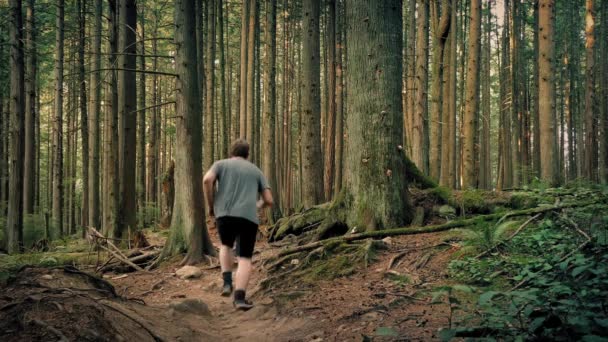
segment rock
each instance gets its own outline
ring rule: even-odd
[[[298,265],[300,263],[299,259],[292,259],[290,263],[292,264],[290,265]]]
[[[187,313],[196,315],[201,316],[210,316],[211,313],[206,303],[199,299],[184,299],[186,300],[174,302],[169,305],[169,307],[178,312]]]
[[[366,313],[359,318],[363,321],[378,321],[381,317],[380,313],[379,313],[375,311],[373,311]]]
[[[219,282],[217,281],[212,281],[207,285],[203,287],[203,290],[210,292],[219,292],[221,287]]]
[[[44,274],[46,275],[42,275],[41,278],[41,279],[48,280],[52,280],[53,278],[53,276],[49,274]]]
[[[381,241],[388,246],[392,245],[392,241],[393,242],[391,237],[387,237],[381,240]]]
[[[198,267],[192,266],[185,266],[176,271],[176,275],[181,279],[195,279],[201,277],[202,273],[202,272]]]

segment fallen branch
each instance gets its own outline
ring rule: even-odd
[[[581,207],[597,204],[595,200],[594,201],[581,202],[561,204],[552,206],[546,206],[509,212],[505,214],[500,213],[496,214],[480,215],[472,218],[448,222],[443,224],[419,227],[408,227],[374,231],[337,237],[311,243],[281,251],[277,256],[280,258],[292,254],[315,249],[329,243],[342,242],[350,242],[364,239],[373,238],[379,239],[391,236],[410,235],[432,233],[450,230],[454,228],[466,227],[481,222],[490,221],[498,219],[503,220],[512,217],[532,215],[568,208]]]
[[[102,248],[112,254],[115,258],[130,266],[139,271],[144,272],[148,272],[139,266],[125,258],[121,256],[117,253],[109,248],[106,247],[102,245],[98,245]]]

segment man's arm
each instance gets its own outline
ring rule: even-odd
[[[273,198],[271,190],[267,188],[262,191],[260,200],[259,200],[257,204],[258,208],[269,207],[273,206]]]
[[[207,200],[207,205],[209,216],[214,216],[214,211],[213,207],[214,201],[214,186],[217,176],[211,168],[205,175],[203,179],[203,188],[206,200]]]

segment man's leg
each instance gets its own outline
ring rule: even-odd
[[[245,295],[247,287],[252,270],[252,257],[258,229],[257,225],[247,220],[243,220],[243,225],[240,230],[240,234],[237,239],[238,267],[236,274],[236,285],[234,295],[234,304],[238,309],[247,310],[253,307],[253,305],[245,299]]]
[[[230,218],[217,218],[217,225],[221,241],[220,252],[220,264],[222,273],[223,285],[221,295],[224,296],[229,296],[232,292],[233,288],[232,281],[232,268],[233,264],[232,247],[234,244],[236,238],[235,234],[235,230],[232,226]]]

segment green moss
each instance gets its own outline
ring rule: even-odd
[[[469,190],[462,191],[460,197],[460,205],[462,209],[464,209],[465,213],[472,213],[485,214],[491,212],[490,205],[486,201],[484,197],[484,193],[482,190],[468,189]]]
[[[519,193],[514,193],[511,197],[510,202],[511,208],[516,209],[522,209],[534,207],[538,205],[538,197],[531,193],[521,192],[517,192]]]
[[[436,203],[441,204],[450,204],[454,202],[453,197],[452,191],[449,188],[441,186],[439,186],[429,190],[428,193],[429,199]]]
[[[41,267],[51,267],[75,264],[87,264],[95,262],[96,258],[96,255],[85,252],[48,252],[44,253],[29,253],[10,255],[4,255],[0,257],[0,283],[4,281],[21,268],[26,265],[29,265]]]

